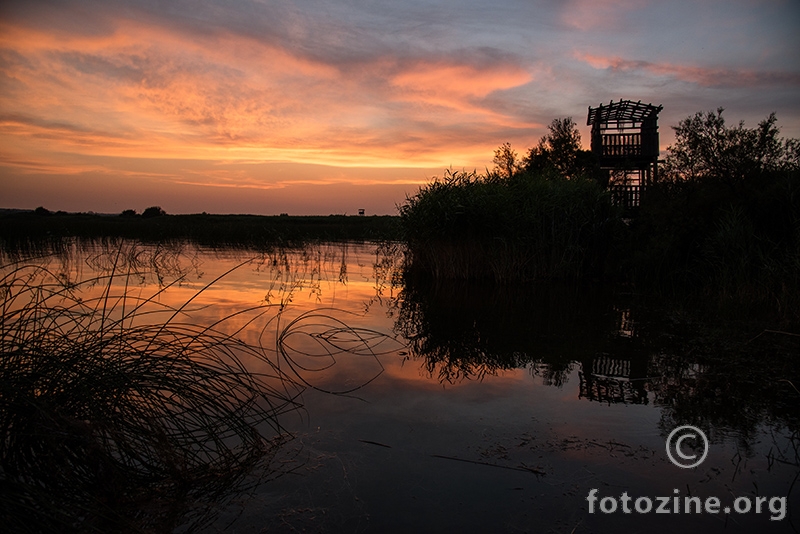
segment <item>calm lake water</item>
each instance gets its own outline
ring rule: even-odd
[[[302,387],[302,409],[285,414],[279,422],[296,437],[283,446],[272,464],[277,476],[245,495],[235,497],[206,532],[673,532],[680,528],[690,532],[796,532],[800,526],[798,395],[787,380],[798,367],[789,360],[785,374],[775,374],[761,358],[782,357],[798,348],[786,334],[765,333],[748,343],[731,345],[733,334],[643,305],[630,294],[587,288],[544,286],[494,288],[466,284],[434,285],[402,278],[402,248],[369,244],[324,244],[272,254],[198,249],[192,246],[154,248],[129,244],[122,262],[115,247],[74,247],[69,254],[36,260],[61,277],[77,282],[113,270],[125,274],[113,282],[151,300],[152,307],[184,307],[181,314],[197,324],[221,323],[249,343],[258,344]],[[678,496],[719,497],[722,508],[745,496],[754,503],[750,513],[688,514],[623,513],[622,492],[634,499]],[[685,423],[697,426],[709,436],[708,458],[698,467],[680,470],[667,457],[665,442],[671,430]],[[784,497],[785,514],[766,505],[755,514],[755,498]],[[616,497],[616,513],[601,513],[600,498]],[[731,359],[720,364],[718,351],[731,351]],[[593,514],[586,497],[597,488]],[[256,373],[264,363],[252,361]]]

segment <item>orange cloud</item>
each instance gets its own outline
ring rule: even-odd
[[[480,68],[468,65],[433,63],[423,63],[402,71],[393,77],[392,84],[404,90],[407,94],[421,96],[424,101],[450,107],[467,99],[486,96],[495,91],[512,88],[528,83],[531,79],[531,75],[523,69],[508,65],[500,65],[487,68]],[[475,105],[466,107],[475,109]]]
[[[487,95],[527,83],[532,76],[517,64],[479,52],[475,57],[440,58],[432,60],[406,60],[377,56],[355,62],[329,63],[252,36],[216,31],[202,38],[144,21],[114,19],[107,24],[108,31],[95,35],[46,31],[2,24],[0,48],[8,58],[5,74],[14,81],[9,92],[0,98],[2,110],[25,109],[25,114],[7,114],[0,119],[0,134],[27,141],[32,149],[44,143],[49,150],[119,157],[131,156],[225,160],[291,161],[352,166],[446,166],[456,162],[469,165],[484,162],[498,140],[490,138],[470,145],[463,136],[441,134],[442,125],[451,125],[455,135],[469,120],[471,129],[487,126],[513,128],[532,126],[491,109],[482,101]]]

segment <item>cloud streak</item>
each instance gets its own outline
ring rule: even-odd
[[[625,72],[638,72],[672,78],[704,87],[721,88],[754,88],[776,86],[800,86],[800,72],[782,71],[770,71],[743,69],[707,68],[697,66],[666,63],[656,63],[640,60],[628,60],[617,57],[606,57],[582,53],[578,53],[575,57],[596,69],[603,69],[618,73]]]

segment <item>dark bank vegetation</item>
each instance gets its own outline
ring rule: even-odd
[[[631,285],[641,291],[696,296],[700,299],[759,307],[787,320],[800,321],[800,142],[780,137],[774,113],[753,129],[726,126],[721,110],[691,116],[675,127],[676,143],[669,147],[657,182],[646,189],[636,214],[631,218],[617,207],[605,187],[609,177],[599,170],[590,153],[580,150],[580,136],[571,119],[554,120],[547,135],[521,160],[507,143],[495,152],[495,169],[484,174],[450,171],[423,187],[400,208],[402,226],[408,245],[409,271],[439,279],[482,279],[505,283],[536,280],[603,280]]]
[[[689,288],[705,298],[724,303],[759,307],[776,312],[785,318],[800,322],[800,144],[799,140],[779,138],[774,113],[753,129],[748,129],[741,123],[735,127],[726,126],[720,109],[715,112],[699,113],[682,121],[675,129],[676,141],[668,150],[660,181],[649,187],[626,238],[629,246],[626,260],[633,278],[644,287],[657,287],[666,291],[682,293]]]
[[[119,215],[53,212],[41,207],[33,212],[13,212],[0,215],[0,246],[7,250],[22,250],[39,248],[48,243],[56,247],[66,239],[77,238],[90,240],[116,238],[134,239],[146,243],[158,243],[186,241],[203,246],[216,248],[241,247],[257,250],[268,250],[284,246],[299,246],[309,242],[328,241],[367,241],[398,239],[398,218],[394,216],[353,216],[341,215],[319,216],[292,216],[220,215],[208,214],[168,215],[159,206],[152,206],[139,215],[133,210],[125,210]]]
[[[507,142],[495,152],[494,169],[483,174],[448,170],[443,177],[422,188],[400,207],[401,220],[408,245],[409,267],[412,271],[426,273],[440,279],[483,279],[498,282],[513,282],[521,280],[588,279],[601,277],[608,271],[623,215],[612,203],[611,195],[597,179],[597,165],[591,153],[580,149],[580,135],[573,121],[569,118],[554,120],[547,135],[521,159]]]

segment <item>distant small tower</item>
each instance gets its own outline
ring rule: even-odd
[[[659,138],[657,118],[663,107],[626,100],[621,100],[616,103],[612,100],[608,105],[602,104],[595,108],[589,107],[587,122],[591,127],[591,150],[598,158],[601,169],[607,173],[609,188],[614,195],[615,200],[626,208],[638,207],[643,190],[658,179]]]

